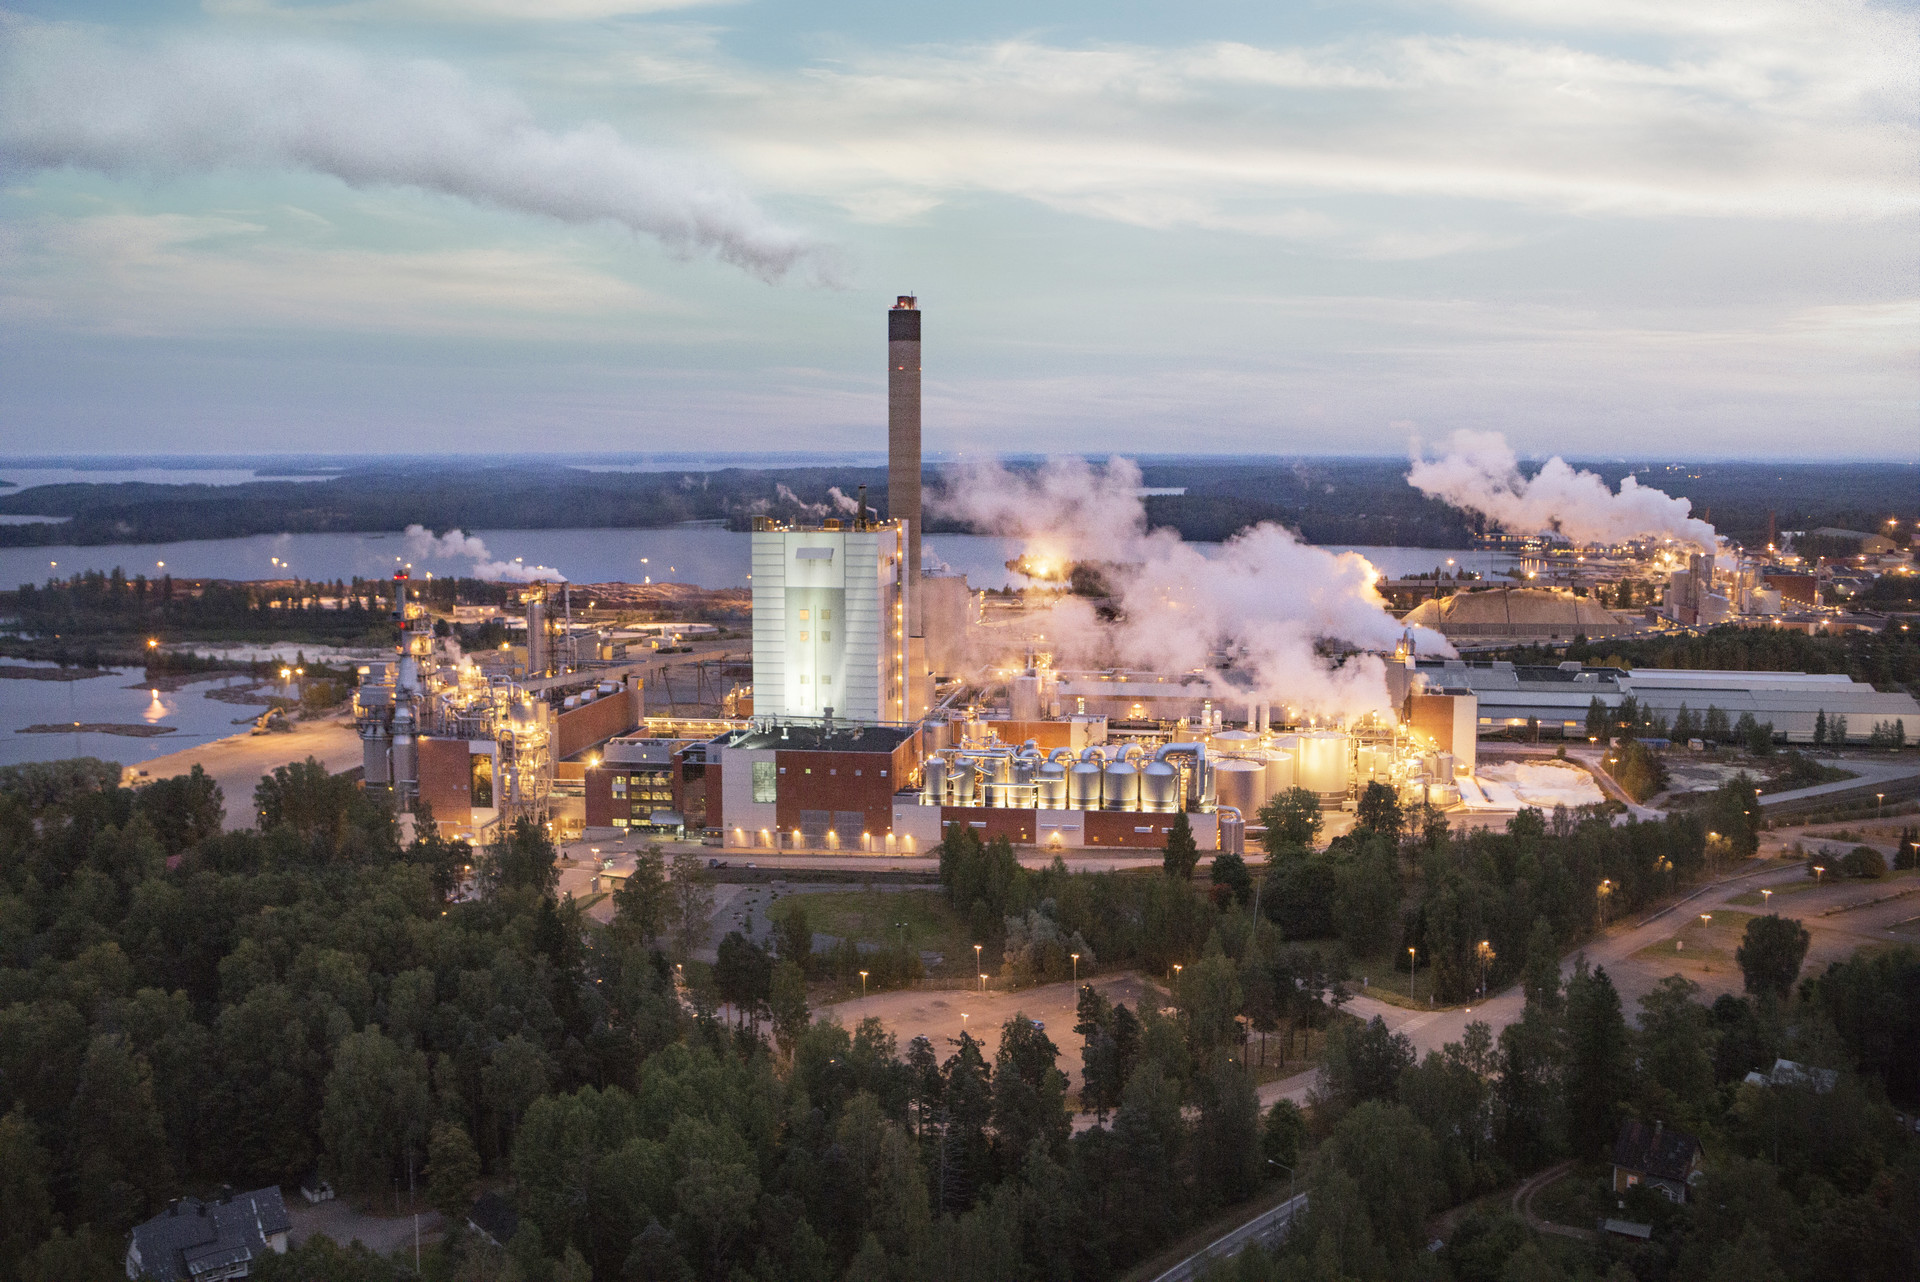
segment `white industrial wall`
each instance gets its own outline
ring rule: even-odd
[[[904,673],[903,643],[896,643],[900,534],[895,527],[864,531],[758,531],[752,535],[754,692],[757,715],[815,717],[832,707],[838,719],[866,722],[904,720],[897,698]],[[810,618],[799,619],[795,601],[813,593],[834,594],[835,618],[822,622],[815,605],[808,606]],[[803,549],[829,552],[829,556],[801,557]],[[831,633],[831,641],[820,642],[821,632]],[[820,684],[822,675],[832,677],[831,685]]]

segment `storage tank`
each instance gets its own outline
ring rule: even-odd
[[[1266,797],[1271,797],[1287,791],[1296,786],[1296,757],[1292,752],[1276,751],[1268,753],[1264,764]]]
[[[1243,730],[1223,730],[1213,733],[1206,742],[1210,753],[1228,755],[1243,755],[1250,754],[1259,747],[1259,736]]]
[[[1441,752],[1437,754],[1436,778],[1443,783],[1450,783],[1455,777],[1456,772],[1454,755],[1450,752]]]
[[[971,806],[975,804],[975,786],[978,772],[973,761],[969,758],[955,758],[950,774],[952,804],[958,806]]]
[[[1437,807],[1446,807],[1457,805],[1461,799],[1461,792],[1458,786],[1452,783],[1434,785],[1427,790],[1429,803]]]
[[[1265,782],[1267,765],[1257,761],[1230,758],[1214,762],[1214,777],[1216,808],[1231,807],[1238,809],[1244,815],[1255,815],[1268,795]]]
[[[1040,678],[1036,675],[1028,674],[1014,678],[1010,684],[1010,714],[1012,719],[1018,721],[1035,721],[1040,719]]]
[[[1335,731],[1320,731],[1299,736],[1296,759],[1297,785],[1313,791],[1323,799],[1344,795],[1348,791],[1352,742],[1349,735]]]
[[[1147,764],[1140,774],[1141,802],[1143,810],[1164,813],[1179,810],[1180,788],[1180,773],[1177,767],[1164,761],[1155,761]]]
[[[389,751],[385,728],[376,722],[369,722],[362,733],[363,743],[363,777],[365,784],[371,787],[385,787],[389,781]]]
[[[947,762],[938,756],[926,760],[923,769],[923,797],[926,805],[939,805],[944,803],[947,771]]]
[[[1067,781],[1066,768],[1063,764],[1049,760],[1040,764],[1035,773],[1037,788],[1037,803],[1040,808],[1062,809],[1067,807]]]
[[[1102,788],[1102,807],[1109,810],[1138,810],[1140,800],[1140,773],[1134,766],[1124,759],[1109,764],[1103,773]]]
[[[1084,759],[1075,763],[1067,775],[1068,807],[1075,809],[1097,809],[1101,807],[1103,794],[1102,783],[1103,770],[1100,761]]]

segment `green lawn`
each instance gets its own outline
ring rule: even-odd
[[[882,947],[892,947],[903,940],[914,952],[940,952],[945,962],[929,973],[974,974],[973,942],[966,921],[950,907],[943,893],[936,890],[854,890],[841,892],[791,894],[780,897],[768,911],[773,920],[783,921],[792,904],[801,904],[813,931]],[[997,969],[999,958],[987,959]]]
[[[1394,1006],[1412,1010],[1451,1009],[1472,1003],[1451,1003],[1434,1006],[1432,1000],[1434,981],[1431,969],[1423,965],[1414,979],[1410,993],[1408,973],[1396,969],[1395,963],[1405,960],[1404,951],[1396,954],[1386,953],[1354,959],[1351,965],[1350,990]]]
[[[1644,948],[1634,954],[1635,958],[1648,961],[1665,960],[1691,961],[1701,963],[1722,962],[1731,963],[1749,922],[1758,915],[1721,908],[1712,911],[1710,922],[1702,923],[1696,915],[1680,925],[1673,936]]]

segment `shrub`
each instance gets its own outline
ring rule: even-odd
[[[1861,845],[1846,854],[1841,861],[1841,873],[1849,878],[1866,879],[1877,879],[1886,875],[1887,867],[1884,857],[1872,847]]]

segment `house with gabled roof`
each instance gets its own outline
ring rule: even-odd
[[[268,1253],[286,1253],[291,1223],[279,1188],[270,1186],[237,1195],[226,1189],[218,1200],[209,1202],[190,1197],[174,1200],[163,1213],[133,1228],[124,1266],[129,1279],[163,1279],[167,1282],[213,1282],[250,1276],[255,1262]]]

